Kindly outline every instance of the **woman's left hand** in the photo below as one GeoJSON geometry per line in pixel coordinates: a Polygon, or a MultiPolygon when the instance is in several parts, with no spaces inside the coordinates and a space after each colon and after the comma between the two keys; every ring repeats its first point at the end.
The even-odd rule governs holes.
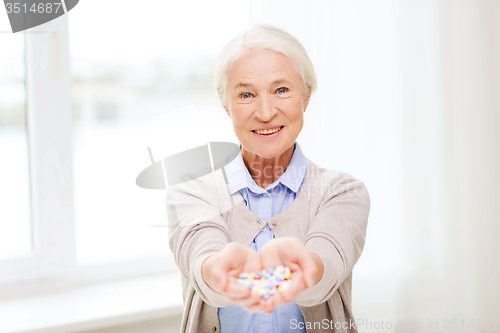
{"type": "Polygon", "coordinates": [[[260,252],[261,263],[263,268],[274,267],[280,265],[289,267],[292,274],[290,281],[291,281],[289,288],[282,294],[274,296],[261,303],[261,309],[270,314],[276,306],[293,302],[299,293],[305,289],[314,286],[323,277],[323,264],[318,255],[308,250],[299,238],[293,237],[284,237],[282,238],[275,238],[266,243],[262,248],[260,252]]]}

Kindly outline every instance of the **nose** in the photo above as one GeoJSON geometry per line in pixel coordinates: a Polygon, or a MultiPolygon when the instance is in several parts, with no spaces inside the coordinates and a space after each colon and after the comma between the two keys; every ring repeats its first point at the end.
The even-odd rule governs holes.
{"type": "Polygon", "coordinates": [[[259,120],[263,122],[267,122],[271,121],[274,117],[277,111],[272,102],[272,99],[266,96],[262,96],[260,99],[260,102],[257,107],[257,113],[256,115],[259,120]]]}

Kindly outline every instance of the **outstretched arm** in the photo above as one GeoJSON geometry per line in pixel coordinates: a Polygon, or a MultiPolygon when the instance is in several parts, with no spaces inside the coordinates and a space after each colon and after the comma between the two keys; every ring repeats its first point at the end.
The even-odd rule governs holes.
{"type": "Polygon", "coordinates": [[[366,229],[370,207],[370,200],[368,192],[364,184],[360,181],[345,173],[339,173],[344,177],[334,183],[325,194],[316,214],[309,225],[309,229],[304,241],[305,247],[319,257],[323,263],[324,271],[322,278],[313,286],[302,291],[295,300],[298,305],[305,306],[313,306],[324,302],[331,297],[338,288],[352,272],[355,264],[361,255],[365,242],[366,229]]]}
{"type": "Polygon", "coordinates": [[[211,289],[202,278],[202,264],[210,257],[222,252],[224,248],[230,241],[229,232],[225,222],[212,201],[217,198],[216,191],[207,182],[196,179],[169,188],[167,194],[167,209],[169,228],[169,245],[174,257],[175,261],[181,272],[192,284],[195,290],[206,303],[215,307],[223,307],[231,305],[230,301],[221,294],[211,289]]]}
{"type": "Polygon", "coordinates": [[[344,173],[339,173],[338,179],[325,192],[321,203],[316,214],[311,220],[307,234],[303,242],[297,238],[285,237],[271,240],[261,249],[261,260],[264,267],[273,267],[279,265],[288,266],[292,271],[291,287],[281,295],[272,298],[262,304],[263,310],[270,312],[276,306],[294,301],[300,306],[312,306],[322,303],[331,297],[335,291],[351,273],[354,266],[361,254],[364,245],[367,222],[370,205],[369,195],[363,183],[344,173]]]}
{"type": "Polygon", "coordinates": [[[196,179],[169,188],[167,199],[167,209],[170,227],[169,232],[169,244],[174,256],[176,263],[183,275],[189,279],[196,291],[207,304],[216,307],[223,307],[235,304],[241,306],[251,313],[259,310],[260,298],[255,295],[251,295],[247,288],[239,286],[237,278],[240,273],[248,271],[259,271],[261,267],[260,258],[256,251],[247,246],[230,242],[229,231],[227,225],[216,206],[218,196],[215,189],[211,187],[209,183],[196,179]]]}

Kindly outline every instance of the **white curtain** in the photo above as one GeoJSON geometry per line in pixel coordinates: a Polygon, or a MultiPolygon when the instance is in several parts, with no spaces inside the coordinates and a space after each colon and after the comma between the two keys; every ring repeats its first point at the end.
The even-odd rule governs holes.
{"type": "MultiPolygon", "coordinates": [[[[497,319],[500,312],[500,244],[500,27],[500,0],[395,0],[305,1],[255,0],[252,4],[252,23],[269,23],[286,29],[301,40],[313,61],[319,81],[319,89],[306,112],[304,129],[298,139],[306,156],[322,166],[347,172],[365,182],[371,196],[372,204],[364,252],[353,273],[353,304],[355,317],[371,322],[412,323],[422,323],[423,331],[438,320],[439,331],[445,329],[445,319],[457,319],[460,327],[454,331],[480,332],[486,319],[497,319]],[[474,319],[474,329],[466,326],[474,319]]],[[[364,332],[381,330],[368,327],[358,327],[364,332]]]]}

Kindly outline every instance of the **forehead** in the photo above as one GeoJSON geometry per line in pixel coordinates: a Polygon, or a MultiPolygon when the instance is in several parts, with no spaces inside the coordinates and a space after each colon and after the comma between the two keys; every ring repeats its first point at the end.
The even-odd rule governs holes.
{"type": "Polygon", "coordinates": [[[293,84],[298,84],[302,83],[302,79],[293,62],[279,52],[268,50],[262,50],[258,51],[252,51],[248,53],[235,62],[228,74],[227,78],[228,88],[232,89],[249,84],[270,84],[285,80],[293,84]]]}

